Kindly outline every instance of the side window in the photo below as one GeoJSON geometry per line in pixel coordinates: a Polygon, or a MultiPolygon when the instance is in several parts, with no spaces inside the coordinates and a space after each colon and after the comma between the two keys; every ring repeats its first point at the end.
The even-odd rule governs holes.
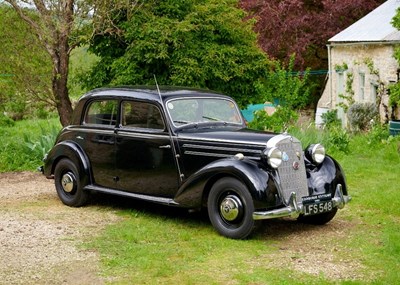
{"type": "Polygon", "coordinates": [[[84,120],[84,124],[107,125],[112,126],[116,126],[117,110],[117,100],[102,100],[100,101],[94,101],[90,103],[86,111],[84,120]]]}
{"type": "Polygon", "coordinates": [[[122,115],[121,122],[122,126],[138,128],[155,129],[160,130],[164,130],[164,123],[159,109],[155,105],[143,102],[135,101],[124,101],[122,104],[122,115]]]}

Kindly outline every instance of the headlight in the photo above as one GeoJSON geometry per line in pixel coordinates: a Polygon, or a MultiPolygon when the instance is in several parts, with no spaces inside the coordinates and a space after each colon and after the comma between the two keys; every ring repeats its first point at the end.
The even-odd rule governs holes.
{"type": "Polygon", "coordinates": [[[312,160],[313,162],[317,164],[321,164],[324,161],[325,157],[325,147],[320,144],[312,144],[314,145],[310,145],[307,149],[307,155],[308,159],[312,160]]]}
{"type": "Polygon", "coordinates": [[[282,153],[278,148],[274,147],[270,148],[268,148],[263,151],[263,154],[264,158],[267,162],[272,168],[277,168],[281,165],[282,161],[282,153]]]}

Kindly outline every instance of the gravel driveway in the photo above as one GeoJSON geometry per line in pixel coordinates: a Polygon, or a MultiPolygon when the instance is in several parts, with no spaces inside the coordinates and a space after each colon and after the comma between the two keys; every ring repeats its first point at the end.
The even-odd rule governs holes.
{"type": "Polygon", "coordinates": [[[54,187],[54,181],[45,179],[40,173],[24,172],[20,173],[0,173],[0,284],[103,284],[105,280],[100,277],[98,266],[99,262],[97,254],[84,249],[80,246],[82,242],[95,235],[108,224],[115,222],[119,219],[112,210],[108,209],[103,211],[97,207],[70,208],[63,205],[57,197],[54,187]]]}

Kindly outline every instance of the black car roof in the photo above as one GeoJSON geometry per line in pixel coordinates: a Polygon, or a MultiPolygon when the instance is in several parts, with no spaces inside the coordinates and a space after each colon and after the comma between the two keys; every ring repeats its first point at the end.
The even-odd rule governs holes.
{"type": "Polygon", "coordinates": [[[160,94],[163,100],[164,101],[174,98],[185,96],[209,96],[225,98],[229,98],[229,96],[224,95],[220,93],[214,91],[196,88],[182,87],[160,86],[160,93],[159,95],[158,90],[156,86],[120,86],[116,87],[107,87],[95,89],[83,95],[80,99],[85,101],[91,98],[104,96],[111,97],[119,97],[144,99],[148,99],[160,102],[160,94]]]}
{"type": "MultiPolygon", "coordinates": [[[[103,97],[119,99],[137,99],[150,100],[161,104],[157,86],[129,86],[107,87],[100,88],[92,90],[82,96],[79,100],[76,106],[72,117],[71,124],[79,124],[85,104],[92,99],[101,98],[103,97]]],[[[230,97],[214,91],[209,90],[183,87],[159,86],[163,103],[171,99],[185,97],[217,97],[226,99],[230,99],[230,97]]]]}

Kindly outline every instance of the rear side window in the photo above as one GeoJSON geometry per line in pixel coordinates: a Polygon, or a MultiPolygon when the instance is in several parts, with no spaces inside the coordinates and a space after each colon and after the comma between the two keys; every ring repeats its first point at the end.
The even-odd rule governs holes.
{"type": "Polygon", "coordinates": [[[122,104],[122,113],[121,124],[126,127],[141,128],[161,130],[165,129],[164,128],[164,123],[159,109],[155,105],[144,102],[136,101],[124,101],[122,104]]]}
{"type": "Polygon", "coordinates": [[[84,120],[84,124],[103,125],[115,126],[117,117],[117,108],[118,104],[117,100],[102,100],[98,101],[94,101],[90,103],[87,109],[84,120]]]}

